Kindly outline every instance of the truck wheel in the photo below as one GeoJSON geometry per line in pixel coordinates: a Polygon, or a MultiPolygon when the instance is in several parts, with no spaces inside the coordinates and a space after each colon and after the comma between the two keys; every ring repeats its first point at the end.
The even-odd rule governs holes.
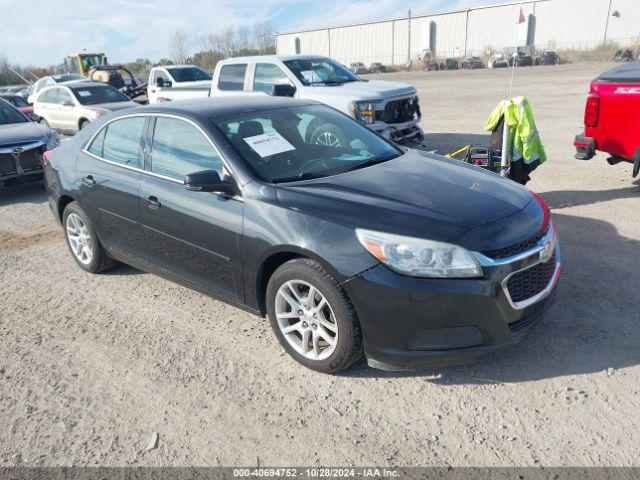
{"type": "Polygon", "coordinates": [[[310,143],[313,144],[334,147],[343,147],[349,145],[345,137],[340,129],[330,124],[323,124],[312,130],[310,138],[310,143]]]}
{"type": "Polygon", "coordinates": [[[636,150],[635,159],[634,157],[633,177],[634,179],[640,172],[640,148],[636,150]]]}

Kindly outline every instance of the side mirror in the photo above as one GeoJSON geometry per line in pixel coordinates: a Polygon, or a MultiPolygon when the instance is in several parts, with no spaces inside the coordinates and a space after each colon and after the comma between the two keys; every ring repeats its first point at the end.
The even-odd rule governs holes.
{"type": "Polygon", "coordinates": [[[294,97],[296,91],[296,87],[292,85],[288,84],[277,84],[272,86],[272,96],[287,97],[294,97]]]}
{"type": "Polygon", "coordinates": [[[171,81],[166,81],[162,78],[157,78],[156,81],[156,86],[160,88],[167,88],[171,87],[172,84],[171,81]]]}
{"type": "Polygon", "coordinates": [[[221,179],[217,171],[213,170],[206,170],[185,175],[185,186],[187,190],[194,191],[220,193],[222,194],[233,195],[237,193],[236,185],[231,182],[221,180],[221,179]]]}

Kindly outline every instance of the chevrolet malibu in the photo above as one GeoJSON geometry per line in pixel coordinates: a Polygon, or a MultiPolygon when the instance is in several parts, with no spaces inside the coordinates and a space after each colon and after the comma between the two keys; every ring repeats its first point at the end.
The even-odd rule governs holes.
{"type": "Polygon", "coordinates": [[[463,361],[517,342],[539,320],[553,300],[560,273],[560,254],[555,228],[546,203],[528,190],[495,174],[438,156],[396,146],[346,115],[317,103],[286,98],[247,96],[160,104],[136,108],[105,116],[81,131],[75,138],[46,154],[45,172],[50,206],[63,227],[71,254],[80,268],[93,273],[104,271],[119,261],[162,276],[269,319],[279,344],[298,362],[320,372],[338,373],[365,355],[370,366],[385,369],[415,369],[429,365],[463,361]],[[338,132],[347,142],[336,147],[312,142],[308,126],[319,122],[338,132]]]}

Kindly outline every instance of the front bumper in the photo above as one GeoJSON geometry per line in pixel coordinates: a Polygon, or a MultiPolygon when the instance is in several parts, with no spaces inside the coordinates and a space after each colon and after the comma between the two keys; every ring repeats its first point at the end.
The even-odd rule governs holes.
{"type": "Polygon", "coordinates": [[[560,274],[560,250],[553,229],[535,248],[514,256],[496,261],[478,254],[478,258],[483,265],[484,277],[479,279],[430,279],[405,276],[394,272],[381,264],[347,281],[343,285],[354,304],[363,330],[366,357],[370,366],[386,370],[413,370],[427,367],[462,363],[482,355],[517,344],[530,329],[542,319],[546,310],[553,303],[560,274]],[[510,276],[553,261],[553,275],[540,293],[524,300],[513,301],[506,286],[510,276]]]}
{"type": "Polygon", "coordinates": [[[418,119],[407,122],[398,124],[389,124],[381,122],[367,126],[389,140],[390,140],[396,143],[405,144],[421,140],[425,136],[422,130],[418,125],[421,119],[418,119]]]}

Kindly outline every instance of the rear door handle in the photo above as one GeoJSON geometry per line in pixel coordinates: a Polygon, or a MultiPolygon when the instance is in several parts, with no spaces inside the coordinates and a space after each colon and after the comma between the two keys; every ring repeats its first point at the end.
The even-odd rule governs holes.
{"type": "Polygon", "coordinates": [[[96,183],[92,175],[88,175],[84,177],[83,176],[82,180],[86,185],[91,187],[95,185],[96,183]]]}
{"type": "Polygon", "coordinates": [[[148,204],[148,208],[152,210],[158,210],[158,209],[161,205],[161,204],[158,199],[154,196],[151,196],[147,198],[148,204]]]}

